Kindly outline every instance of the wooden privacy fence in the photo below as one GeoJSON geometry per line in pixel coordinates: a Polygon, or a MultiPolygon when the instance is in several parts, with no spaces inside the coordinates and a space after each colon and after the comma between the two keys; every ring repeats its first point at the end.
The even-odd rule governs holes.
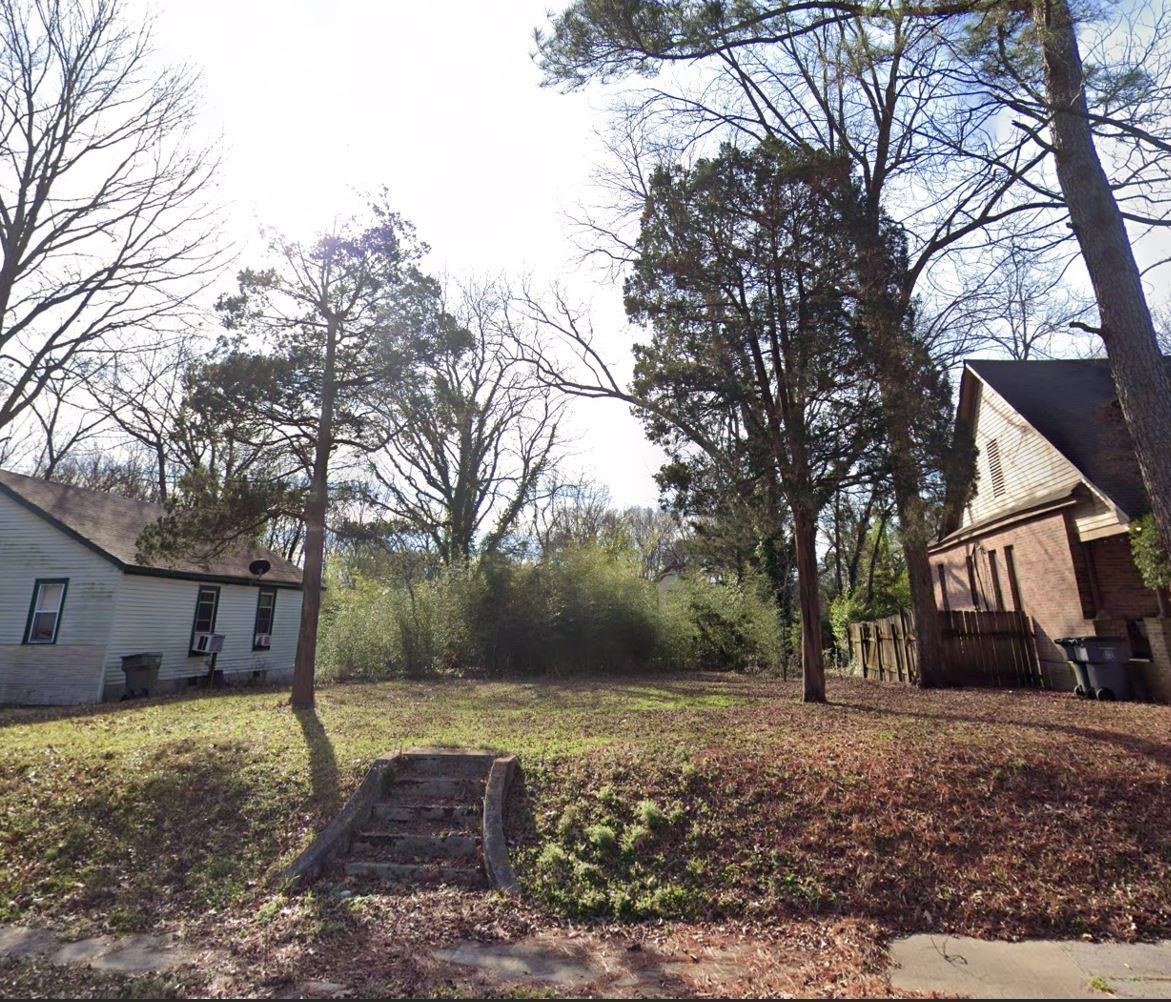
{"type": "MultiPolygon", "coordinates": [[[[1044,684],[1037,657],[1033,625],[1030,617],[1020,612],[946,611],[940,613],[944,651],[943,682],[954,685],[978,685],[1004,687],[1040,687],[1044,684]]],[[[850,624],[848,639],[851,662],[860,669],[864,677],[913,683],[918,680],[919,661],[913,618],[906,612],[875,621],[850,624]]]]}
{"type": "Polygon", "coordinates": [[[918,678],[918,655],[913,619],[906,611],[875,621],[849,624],[849,650],[851,662],[860,668],[864,677],[873,677],[886,681],[916,682],[918,678]]]}

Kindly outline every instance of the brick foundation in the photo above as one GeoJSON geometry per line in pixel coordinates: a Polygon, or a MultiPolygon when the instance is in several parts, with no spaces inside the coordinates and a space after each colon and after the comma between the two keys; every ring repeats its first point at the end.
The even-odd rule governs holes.
{"type": "Polygon", "coordinates": [[[1171,617],[1149,617],[1144,620],[1151,649],[1151,660],[1146,662],[1133,662],[1134,667],[1139,671],[1146,685],[1150,698],[1166,703],[1171,703],[1171,617]]]}

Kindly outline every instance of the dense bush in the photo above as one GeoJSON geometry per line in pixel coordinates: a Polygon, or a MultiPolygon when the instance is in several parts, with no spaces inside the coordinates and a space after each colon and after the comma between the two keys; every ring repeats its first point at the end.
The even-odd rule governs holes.
{"type": "Polygon", "coordinates": [[[775,609],[758,582],[716,583],[703,576],[684,577],[664,586],[645,580],[636,564],[600,546],[577,546],[561,549],[552,557],[538,562],[495,559],[472,567],[436,571],[414,582],[391,575],[348,574],[331,581],[324,612],[318,663],[327,676],[339,679],[457,675],[550,674],[578,672],[631,672],[655,668],[765,670],[778,664],[781,633],[775,609]]]}
{"type": "Polygon", "coordinates": [[[867,532],[864,549],[865,555],[854,586],[834,596],[829,605],[829,626],[839,651],[848,650],[848,626],[853,623],[881,619],[912,607],[908,574],[898,535],[888,525],[885,518],[867,532]]]}
{"type": "Polygon", "coordinates": [[[675,658],[692,668],[716,670],[764,671],[778,667],[782,645],[782,631],[776,607],[762,581],[753,577],[731,582],[717,582],[698,574],[680,579],[679,588],[668,593],[665,612],[672,620],[678,649],[675,658]]]}
{"type": "Polygon", "coordinates": [[[1156,524],[1152,515],[1146,514],[1133,521],[1129,530],[1130,543],[1135,564],[1145,584],[1150,588],[1171,587],[1171,559],[1159,538],[1156,524]]]}

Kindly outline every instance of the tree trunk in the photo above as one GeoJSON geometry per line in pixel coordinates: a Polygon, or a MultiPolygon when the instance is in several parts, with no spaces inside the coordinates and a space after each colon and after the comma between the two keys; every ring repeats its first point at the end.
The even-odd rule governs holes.
{"type": "Polygon", "coordinates": [[[155,452],[157,479],[159,491],[159,502],[165,504],[168,498],[168,493],[166,471],[166,457],[164,445],[161,439],[155,444],[155,452]]]}
{"type": "Polygon", "coordinates": [[[802,647],[803,702],[826,702],[825,678],[823,657],[818,573],[816,547],[816,517],[812,512],[793,506],[794,541],[796,556],[802,647]]]}
{"type": "MultiPolygon", "coordinates": [[[[930,542],[926,508],[919,491],[919,470],[912,453],[909,461],[894,461],[891,466],[910,468],[893,470],[894,496],[899,517],[900,535],[908,576],[919,661],[918,686],[927,688],[941,683],[944,669],[941,624],[935,601],[934,587],[927,547],[930,542]]],[[[902,424],[897,417],[893,423],[902,424]]],[[[905,447],[911,448],[909,440],[905,447]]]]}
{"type": "Polygon", "coordinates": [[[865,290],[865,333],[869,341],[868,352],[874,363],[880,399],[881,419],[888,448],[892,487],[900,532],[900,539],[906,562],[919,657],[919,687],[930,687],[942,679],[943,649],[940,619],[937,612],[927,547],[931,539],[927,511],[921,492],[921,475],[913,430],[921,399],[910,356],[911,346],[906,328],[905,309],[893,292],[894,281],[902,276],[891,275],[890,251],[881,233],[881,218],[874,209],[866,220],[862,254],[862,273],[865,290]]]}
{"type": "Polygon", "coordinates": [[[1033,17],[1039,36],[1052,119],[1050,125],[1057,175],[1098,305],[1103,340],[1122,413],[1132,438],[1151,509],[1164,547],[1171,553],[1171,388],[1124,220],[1098,156],[1088,117],[1084,75],[1075,27],[1066,0],[1034,0],[1033,17]]]}
{"type": "Polygon", "coordinates": [[[839,486],[834,495],[834,566],[836,594],[843,595],[845,591],[842,556],[841,505],[841,490],[839,486]]]}
{"type": "Polygon", "coordinates": [[[312,708],[315,701],[315,660],[321,600],[325,534],[325,521],[328,504],[328,471],[331,448],[335,385],[334,373],[336,352],[337,322],[331,317],[328,324],[323,377],[321,411],[319,416],[313,470],[304,514],[305,532],[302,609],[299,628],[298,644],[292,684],[291,702],[295,708],[312,708]]]}

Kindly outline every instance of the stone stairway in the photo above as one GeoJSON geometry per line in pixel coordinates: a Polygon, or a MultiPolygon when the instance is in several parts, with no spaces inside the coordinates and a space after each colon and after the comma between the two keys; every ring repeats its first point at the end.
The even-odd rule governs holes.
{"type": "Polygon", "coordinates": [[[485,783],[494,758],[491,753],[435,751],[403,754],[386,777],[379,798],[373,803],[368,818],[354,829],[343,867],[346,877],[397,885],[450,885],[473,889],[487,887],[483,861],[482,832],[485,783]]]}

